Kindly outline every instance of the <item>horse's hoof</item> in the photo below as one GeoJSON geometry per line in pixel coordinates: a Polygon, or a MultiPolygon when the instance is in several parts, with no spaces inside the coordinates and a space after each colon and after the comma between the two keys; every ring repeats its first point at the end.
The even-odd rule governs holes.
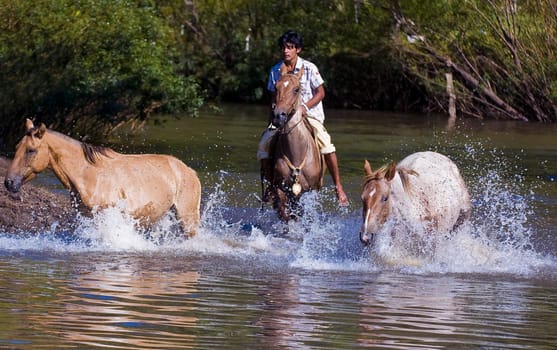
{"type": "Polygon", "coordinates": [[[373,240],[373,234],[361,233],[360,234],[360,241],[366,246],[370,245],[373,240]]]}

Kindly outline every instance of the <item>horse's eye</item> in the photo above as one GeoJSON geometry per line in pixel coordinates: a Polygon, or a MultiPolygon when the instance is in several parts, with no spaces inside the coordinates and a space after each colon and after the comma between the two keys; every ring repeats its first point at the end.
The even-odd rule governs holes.
{"type": "Polygon", "coordinates": [[[31,156],[35,154],[37,152],[36,149],[32,149],[30,148],[26,150],[26,154],[29,156],[31,156]]]}
{"type": "Polygon", "coordinates": [[[386,195],[382,197],[382,201],[385,202],[390,198],[388,197],[390,196],[386,195]]]}
{"type": "Polygon", "coordinates": [[[300,88],[296,88],[294,91],[295,94],[298,94],[300,90],[300,88]]]}

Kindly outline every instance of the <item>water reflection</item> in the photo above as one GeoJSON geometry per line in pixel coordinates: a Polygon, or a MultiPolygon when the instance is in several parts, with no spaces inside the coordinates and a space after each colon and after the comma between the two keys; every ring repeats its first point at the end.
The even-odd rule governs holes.
{"type": "MultiPolygon", "coordinates": [[[[367,284],[362,296],[362,316],[361,325],[364,331],[359,340],[359,345],[405,349],[417,345],[430,349],[435,348],[449,349],[462,347],[464,338],[468,347],[481,348],[487,344],[492,348],[506,348],[515,346],[528,339],[527,343],[538,348],[553,344],[557,338],[546,333],[540,328],[546,322],[540,320],[539,325],[531,317],[540,311],[537,302],[531,299],[532,291],[519,281],[473,280],[447,276],[413,276],[382,274],[371,284],[367,284]]],[[[557,317],[555,303],[552,302],[547,311],[551,318],[557,317]]]]}
{"type": "Polygon", "coordinates": [[[556,287],[555,282],[523,280],[497,275],[410,274],[398,271],[335,271],[292,268],[286,261],[277,261],[275,257],[247,258],[214,255],[204,256],[161,252],[153,254],[85,254],[79,256],[42,256],[38,262],[22,261],[0,266],[1,281],[13,283],[10,293],[5,288],[1,305],[11,305],[3,310],[3,328],[8,327],[0,341],[26,342],[36,348],[101,348],[166,349],[177,348],[213,349],[217,348],[258,349],[350,349],[358,347],[381,348],[462,348],[463,344],[475,348],[499,348],[531,346],[538,348],[551,348],[557,341],[551,330],[557,318],[557,304],[551,296],[556,287]],[[11,317],[20,321],[8,324],[11,317]]]}
{"type": "Polygon", "coordinates": [[[275,345],[282,347],[292,347],[296,341],[296,335],[299,325],[295,325],[303,318],[293,319],[288,315],[292,315],[293,311],[299,304],[297,296],[295,292],[297,284],[297,278],[285,275],[279,276],[268,284],[265,289],[258,292],[261,308],[264,312],[256,320],[255,325],[260,328],[260,332],[263,338],[263,344],[271,348],[275,345]]]}
{"type": "Polygon", "coordinates": [[[361,326],[365,331],[359,340],[360,345],[388,346],[394,348],[404,348],[412,344],[420,343],[429,348],[443,347],[438,342],[447,336],[455,335],[461,330],[456,326],[462,306],[455,300],[454,289],[454,279],[449,277],[436,279],[428,282],[428,277],[380,275],[372,284],[367,284],[362,296],[362,315],[361,326]],[[391,293],[395,284],[404,286],[395,294],[391,293]]]}
{"type": "Polygon", "coordinates": [[[118,262],[96,263],[95,269],[73,275],[66,288],[58,297],[59,307],[51,309],[47,314],[34,317],[33,321],[41,324],[44,328],[53,330],[67,342],[90,346],[102,346],[132,348],[159,349],[181,346],[192,346],[195,342],[195,333],[190,331],[196,327],[199,318],[195,317],[197,285],[200,275],[198,271],[172,271],[156,273],[136,264],[123,264],[118,262]]]}
{"type": "Polygon", "coordinates": [[[268,276],[268,282],[258,293],[260,299],[257,304],[260,311],[253,325],[259,328],[257,332],[262,348],[293,349],[312,349],[318,347],[335,349],[344,348],[350,344],[354,344],[355,322],[359,316],[359,282],[355,279],[344,279],[343,275],[337,275],[326,272],[312,273],[299,272],[294,274],[268,276]]]}

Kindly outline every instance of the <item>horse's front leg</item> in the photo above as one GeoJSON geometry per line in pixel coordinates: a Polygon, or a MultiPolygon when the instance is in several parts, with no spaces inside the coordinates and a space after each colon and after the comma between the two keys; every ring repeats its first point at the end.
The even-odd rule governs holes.
{"type": "Polygon", "coordinates": [[[290,218],[288,212],[288,198],[286,194],[282,189],[278,188],[277,187],[276,193],[275,204],[275,208],[280,219],[284,222],[288,222],[290,218]]]}

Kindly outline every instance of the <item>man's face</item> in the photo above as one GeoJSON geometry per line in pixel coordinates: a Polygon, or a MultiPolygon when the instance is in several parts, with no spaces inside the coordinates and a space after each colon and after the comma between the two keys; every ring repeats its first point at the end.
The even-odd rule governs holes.
{"type": "Polygon", "coordinates": [[[285,61],[291,61],[295,59],[300,51],[301,51],[301,48],[296,48],[294,44],[290,43],[284,43],[286,44],[282,47],[283,59],[285,61]]]}

